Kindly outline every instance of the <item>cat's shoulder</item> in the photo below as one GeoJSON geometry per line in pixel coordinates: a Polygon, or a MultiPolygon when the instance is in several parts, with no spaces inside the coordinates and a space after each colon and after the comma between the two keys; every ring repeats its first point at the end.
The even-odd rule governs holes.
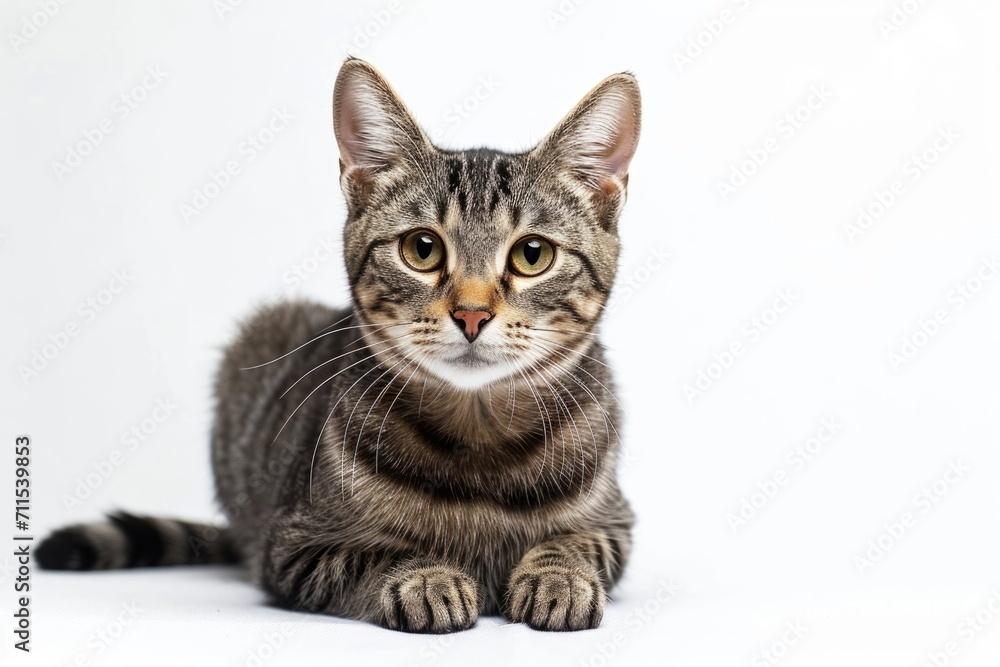
{"type": "Polygon", "coordinates": [[[334,308],[312,300],[299,299],[278,301],[260,305],[241,321],[235,336],[226,348],[226,356],[230,359],[259,359],[271,353],[277,356],[285,353],[297,346],[316,337],[325,331],[349,325],[353,315],[350,308],[334,308]]]}

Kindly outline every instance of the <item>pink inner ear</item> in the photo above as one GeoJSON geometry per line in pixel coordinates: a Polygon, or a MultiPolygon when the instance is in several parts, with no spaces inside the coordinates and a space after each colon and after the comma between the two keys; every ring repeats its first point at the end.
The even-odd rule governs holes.
{"type": "Polygon", "coordinates": [[[366,136],[366,123],[378,122],[373,118],[364,119],[363,114],[374,115],[377,110],[371,101],[365,104],[364,96],[374,94],[371,90],[366,90],[366,84],[357,78],[361,75],[356,73],[352,78],[345,81],[338,100],[336,123],[337,135],[340,144],[342,160],[349,166],[372,166],[372,162],[377,160],[377,156],[373,154],[370,138],[366,136]]]}
{"type": "Polygon", "coordinates": [[[341,71],[335,90],[334,124],[342,160],[348,167],[353,166],[378,169],[385,166],[391,160],[399,145],[406,138],[399,125],[407,120],[401,117],[406,114],[396,102],[392,93],[376,72],[368,67],[349,63],[341,71]]]}
{"type": "Polygon", "coordinates": [[[637,130],[634,116],[629,105],[624,100],[618,110],[616,125],[612,140],[603,157],[610,175],[620,176],[625,174],[635,151],[637,130]]]}
{"type": "Polygon", "coordinates": [[[640,127],[640,98],[633,79],[621,77],[605,81],[593,91],[571,113],[555,139],[555,144],[566,167],[590,186],[611,195],[621,185],[614,179],[627,176],[629,165],[636,149],[640,127]]]}
{"type": "Polygon", "coordinates": [[[339,111],[337,121],[337,134],[341,143],[341,156],[344,162],[349,165],[354,165],[358,162],[357,158],[359,150],[358,139],[358,123],[355,117],[356,110],[352,100],[344,99],[342,103],[342,107],[339,111]]]}

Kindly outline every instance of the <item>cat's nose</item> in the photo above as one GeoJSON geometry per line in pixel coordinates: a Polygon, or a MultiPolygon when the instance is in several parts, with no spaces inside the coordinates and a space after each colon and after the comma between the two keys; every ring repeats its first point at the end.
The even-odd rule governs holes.
{"type": "Polygon", "coordinates": [[[492,317],[492,313],[486,310],[456,310],[452,312],[452,316],[455,322],[463,332],[467,340],[471,343],[476,339],[480,332],[483,325],[492,317]]]}

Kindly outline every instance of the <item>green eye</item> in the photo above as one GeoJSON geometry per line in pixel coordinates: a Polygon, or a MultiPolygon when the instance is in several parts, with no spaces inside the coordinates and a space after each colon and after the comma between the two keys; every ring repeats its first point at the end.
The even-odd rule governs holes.
{"type": "Polygon", "coordinates": [[[511,270],[520,275],[530,277],[539,275],[546,271],[552,264],[555,256],[555,250],[551,243],[539,237],[532,236],[523,238],[516,243],[510,253],[509,262],[511,270]]]}
{"type": "Polygon", "coordinates": [[[432,232],[425,230],[417,230],[402,236],[400,249],[402,258],[414,270],[425,272],[432,271],[440,267],[444,258],[444,245],[440,238],[432,232]]]}

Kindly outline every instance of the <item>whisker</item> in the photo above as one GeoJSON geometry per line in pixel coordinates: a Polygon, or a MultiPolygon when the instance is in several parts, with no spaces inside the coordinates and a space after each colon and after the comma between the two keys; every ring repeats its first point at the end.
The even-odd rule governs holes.
{"type": "MultiPolygon", "coordinates": [[[[342,358],[371,348],[377,345],[390,343],[415,334],[411,333],[407,333],[392,337],[384,341],[377,341],[359,348],[350,350],[341,354],[324,361],[305,373],[289,386],[278,398],[282,398],[300,382],[313,372],[326,365],[342,358]]],[[[348,346],[354,345],[362,340],[366,335],[370,335],[382,330],[382,329],[364,334],[359,338],[348,344],[348,346]]]]}
{"type": "MultiPolygon", "coordinates": [[[[339,332],[354,329],[381,325],[365,324],[346,327],[323,333],[300,345],[292,350],[270,361],[260,364],[252,366],[240,368],[240,370],[251,370],[263,367],[281,360],[326,336],[332,335],[339,332]]],[[[406,322],[398,322],[386,326],[394,326],[408,323],[406,322]]]]}
{"type": "MultiPolygon", "coordinates": [[[[555,375],[543,368],[542,370],[557,384],[566,392],[576,405],[586,421],[591,434],[594,451],[594,472],[591,484],[586,497],[589,498],[596,483],[598,468],[598,463],[600,456],[597,439],[588,416],[586,412],[569,389],[564,386],[555,375]]],[[[610,433],[607,427],[607,420],[605,420],[606,436],[610,441],[610,433]]]]}
{"type": "MultiPolygon", "coordinates": [[[[622,440],[618,432],[610,415],[587,385],[579,379],[576,375],[560,365],[557,361],[551,362],[562,370],[564,375],[570,378],[587,393],[594,403],[601,411],[604,417],[606,429],[609,425],[614,432],[617,440],[620,444],[622,440]]],[[[621,406],[621,403],[607,387],[580,365],[572,362],[562,353],[557,350],[546,350],[542,344],[536,341],[532,341],[541,349],[545,351],[564,356],[574,367],[590,376],[596,382],[621,406]]],[[[622,406],[623,413],[628,414],[622,406]]]]}
{"type": "Polygon", "coordinates": [[[524,380],[525,385],[528,389],[536,403],[538,408],[543,432],[543,455],[538,474],[535,480],[536,485],[544,472],[548,446],[548,436],[550,433],[554,436],[548,411],[540,396],[536,391],[524,370],[518,368],[517,371],[524,380]]]}
{"type": "Polygon", "coordinates": [[[545,341],[550,344],[577,354],[581,357],[591,360],[608,368],[612,368],[605,362],[585,354],[576,349],[559,343],[543,336],[536,336],[535,340],[545,341]]]}
{"type": "MultiPolygon", "coordinates": [[[[356,447],[356,452],[360,444],[363,434],[364,429],[374,409],[385,395],[402,372],[415,363],[415,360],[411,360],[400,369],[379,393],[375,400],[369,408],[359,430],[356,447]]],[[[377,452],[376,454],[376,462],[377,460],[377,452]]]]}
{"type": "MultiPolygon", "coordinates": [[[[630,417],[628,412],[613,392],[609,389],[596,377],[580,365],[572,361],[570,356],[557,350],[549,348],[545,351],[560,355],[575,367],[585,373],[601,386],[615,401],[621,408],[624,414],[630,417]]],[[[567,349],[572,351],[572,348],[568,348],[557,344],[550,340],[539,337],[531,342],[535,343],[544,346],[543,342],[567,349]]],[[[610,369],[611,367],[597,359],[581,354],[580,356],[601,364],[610,369]]]]}
{"type": "Polygon", "coordinates": [[[589,332],[566,329],[558,329],[528,326],[529,330],[560,333],[569,333],[597,337],[601,335],[597,332],[589,332]]]}
{"type": "MultiPolygon", "coordinates": [[[[322,382],[317,385],[296,407],[282,425],[271,444],[272,446],[276,441],[295,414],[310,397],[323,386],[347,370],[359,364],[376,357],[378,353],[374,353],[338,371],[322,382]]],[[[401,344],[388,349],[394,349],[405,345],[401,344]]]]}
{"type": "MultiPolygon", "coordinates": [[[[367,393],[379,380],[390,372],[397,366],[405,361],[405,357],[388,368],[374,380],[369,384],[359,397],[347,420],[343,439],[346,446],[347,437],[350,423],[357,408],[367,393]]],[[[356,465],[362,433],[363,434],[364,422],[360,428],[352,463],[352,478],[351,482],[352,494],[352,498],[354,493],[356,473],[356,465]]],[[[369,409],[368,416],[377,403],[377,399],[369,409]]],[[[379,397],[384,395],[380,393],[379,397]]]]}
{"type": "Polygon", "coordinates": [[[317,334],[322,333],[346,321],[355,315],[353,308],[346,316],[322,329],[316,332],[317,334]]]}
{"type": "MultiPolygon", "coordinates": [[[[379,446],[384,427],[390,413],[395,404],[416,372],[416,367],[410,374],[390,404],[380,425],[375,446],[375,473],[377,474],[378,468],[379,446]]],[[[411,364],[418,361],[416,358],[411,364]]],[[[406,368],[405,366],[400,372],[406,368]]]]}
{"type": "MultiPolygon", "coordinates": [[[[556,402],[557,415],[559,415],[560,406],[565,413],[576,437],[577,442],[582,445],[582,439],[577,428],[575,420],[568,406],[552,385],[541,374],[539,377],[549,390],[550,394],[556,402]]],[[[565,444],[565,438],[562,430],[559,430],[563,445],[564,464],[566,455],[565,444]]],[[[581,481],[581,491],[582,489],[582,484],[585,479],[586,464],[584,460],[581,481]]],[[[576,457],[573,458],[573,472],[570,476],[575,475],[576,461],[576,457]]]]}
{"type": "MultiPolygon", "coordinates": [[[[310,492],[311,494],[313,469],[321,440],[326,430],[326,426],[340,403],[357,384],[366,376],[373,371],[382,367],[379,365],[375,365],[364,373],[352,383],[352,385],[345,390],[331,408],[327,418],[321,430],[315,446],[310,465],[310,492]]],[[[342,477],[341,481],[342,493],[342,498],[345,498],[344,491],[345,488],[343,470],[344,470],[344,455],[347,449],[342,446],[342,454],[341,469],[342,477]]],[[[404,353],[400,352],[389,357],[386,362],[404,353]]],[[[369,359],[376,355],[370,355],[369,359]]]]}
{"type": "Polygon", "coordinates": [[[511,413],[509,422],[507,428],[508,433],[511,430],[514,418],[516,401],[516,390],[515,392],[513,377],[511,377],[509,381],[509,401],[511,405],[511,413]]]}

